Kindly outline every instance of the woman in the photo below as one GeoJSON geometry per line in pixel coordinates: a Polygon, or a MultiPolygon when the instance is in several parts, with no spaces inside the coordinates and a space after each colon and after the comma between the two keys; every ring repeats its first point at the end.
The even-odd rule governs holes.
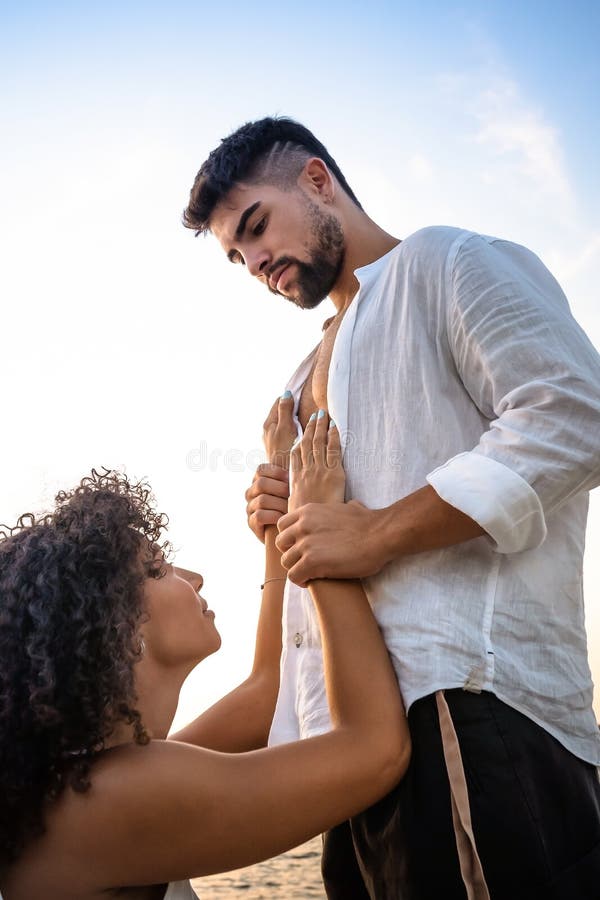
{"type": "MultiPolygon", "coordinates": [[[[309,588],[320,618],[333,731],[316,738],[264,750],[277,687],[284,574],[271,530],[267,535],[266,570],[253,673],[240,689],[247,695],[246,715],[230,722],[231,694],[173,739],[167,738],[182,683],[194,666],[221,646],[213,615],[199,593],[202,577],[173,567],[166,559],[167,543],[160,543],[165,519],[153,510],[146,485],[131,485],[122,474],[91,475],[72,492],[58,494],[56,511],[43,519],[22,521],[0,544],[0,678],[1,778],[4,812],[1,833],[0,889],[4,900],[95,900],[112,896],[142,900],[176,900],[194,896],[186,879],[248,865],[291,848],[373,803],[397,782],[408,764],[409,739],[394,671],[359,583],[317,581],[309,588]]],[[[294,482],[290,506],[343,498],[344,484],[337,431],[321,413],[308,424],[302,443],[291,453],[294,482]]],[[[284,401],[266,436],[270,457],[291,445],[290,405],[284,401]]]]}

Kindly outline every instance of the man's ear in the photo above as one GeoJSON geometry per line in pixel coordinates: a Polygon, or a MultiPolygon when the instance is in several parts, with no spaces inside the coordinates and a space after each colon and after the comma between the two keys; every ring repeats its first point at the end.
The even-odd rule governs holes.
{"type": "Polygon", "coordinates": [[[298,185],[311,194],[317,194],[324,202],[331,203],[335,195],[335,181],[326,164],[319,157],[311,157],[306,162],[298,178],[298,185]]]}

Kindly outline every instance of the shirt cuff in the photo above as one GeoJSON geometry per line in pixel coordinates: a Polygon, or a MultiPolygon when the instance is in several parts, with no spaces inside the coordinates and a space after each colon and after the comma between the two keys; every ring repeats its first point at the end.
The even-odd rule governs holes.
{"type": "Polygon", "coordinates": [[[522,477],[502,463],[473,451],[468,451],[457,455],[427,475],[427,481],[444,501],[465,513],[483,528],[495,544],[494,548],[497,552],[507,554],[535,548],[543,543],[547,532],[543,509],[537,494],[522,477]]]}

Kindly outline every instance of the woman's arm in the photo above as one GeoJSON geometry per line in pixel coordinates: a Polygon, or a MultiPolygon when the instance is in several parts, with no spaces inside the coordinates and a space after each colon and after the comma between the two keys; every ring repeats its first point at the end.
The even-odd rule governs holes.
{"type": "MultiPolygon", "coordinates": [[[[104,886],[157,883],[245,866],[288,849],[369,806],[392,787],[405,771],[409,757],[409,735],[393,667],[360,583],[320,581],[310,587],[321,625],[327,691],[334,729],[328,734],[278,747],[231,755],[170,742],[153,742],[147,747],[123,746],[107,753],[94,770],[93,790],[87,794],[69,796],[68,832],[77,833],[81,858],[94,858],[104,886]]],[[[311,427],[315,437],[309,452],[306,433],[298,481],[306,487],[309,483],[308,468],[321,484],[334,481],[331,472],[323,468],[330,456],[321,452],[327,436],[323,420],[311,427]]],[[[336,430],[328,432],[333,460],[340,453],[336,430]]]]}
{"type": "MultiPolygon", "coordinates": [[[[248,678],[184,728],[172,735],[169,739],[226,752],[241,752],[266,746],[279,688],[279,671],[281,651],[281,626],[284,586],[287,574],[280,562],[281,555],[275,545],[277,530],[276,525],[268,525],[264,530],[266,558],[264,584],[257,628],[253,666],[248,678]]],[[[263,427],[265,446],[270,466],[288,467],[290,450],[297,433],[293,418],[293,398],[284,396],[275,402],[263,427]]],[[[282,481],[278,480],[280,499],[283,508],[287,508],[287,491],[282,481]]],[[[268,478],[259,466],[258,478],[268,478]]]]}
{"type": "Polygon", "coordinates": [[[280,554],[275,545],[277,533],[276,526],[268,526],[265,530],[266,563],[264,585],[258,621],[253,666],[247,679],[181,730],[170,736],[169,740],[184,742],[223,752],[236,753],[266,746],[275,707],[279,685],[279,670],[281,650],[281,623],[284,585],[286,574],[280,563],[280,554]]]}

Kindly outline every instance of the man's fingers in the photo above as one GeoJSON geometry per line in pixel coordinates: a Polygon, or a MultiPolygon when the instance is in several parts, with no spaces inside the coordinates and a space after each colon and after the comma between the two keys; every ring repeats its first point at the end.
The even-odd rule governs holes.
{"type": "Polygon", "coordinates": [[[282,533],[286,529],[296,523],[299,517],[297,511],[287,513],[285,516],[283,516],[278,524],[279,532],[282,533]]]}
{"type": "Polygon", "coordinates": [[[281,555],[281,564],[285,567],[283,568],[289,569],[295,565],[300,560],[301,556],[301,551],[297,546],[293,546],[281,555]]]}
{"type": "Polygon", "coordinates": [[[284,566],[287,570],[287,578],[300,587],[306,587],[307,583],[321,576],[315,563],[310,560],[305,554],[298,554],[298,558],[293,564],[284,566]]]}
{"type": "Polygon", "coordinates": [[[249,517],[248,522],[253,531],[257,527],[264,531],[264,528],[268,525],[276,525],[281,516],[280,512],[271,510],[263,509],[258,509],[249,517]]]}
{"type": "Polygon", "coordinates": [[[293,547],[284,555],[285,559],[284,566],[287,570],[288,579],[301,587],[305,587],[307,583],[315,579],[327,577],[337,577],[330,571],[328,572],[318,548],[311,547],[310,542],[302,542],[300,546],[293,547]]]}
{"type": "Polygon", "coordinates": [[[287,516],[283,516],[277,523],[278,525],[279,533],[275,541],[277,549],[282,553],[284,553],[294,546],[297,536],[293,526],[288,527],[281,531],[281,523],[287,516]]]}
{"type": "Polygon", "coordinates": [[[287,578],[299,587],[306,587],[308,583],[311,579],[310,576],[306,574],[306,566],[300,561],[299,563],[287,570],[287,578]]]}

